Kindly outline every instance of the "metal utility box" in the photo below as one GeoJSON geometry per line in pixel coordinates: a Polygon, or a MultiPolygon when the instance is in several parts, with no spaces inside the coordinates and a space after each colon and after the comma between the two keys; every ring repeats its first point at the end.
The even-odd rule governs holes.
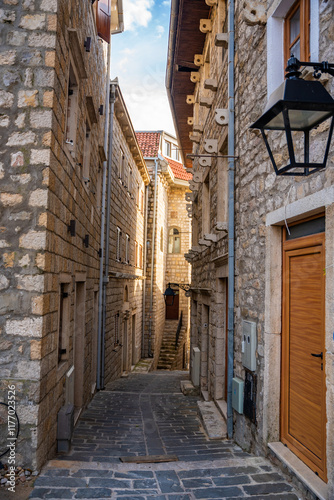
{"type": "Polygon", "coordinates": [[[243,334],[242,343],[242,360],[243,366],[251,371],[256,371],[256,323],[244,320],[242,322],[242,336],[243,334]]]}
{"type": "Polygon", "coordinates": [[[194,386],[197,387],[200,385],[200,349],[197,347],[193,347],[192,351],[191,362],[191,379],[194,386]]]}
{"type": "Polygon", "coordinates": [[[232,408],[236,410],[239,414],[243,414],[244,389],[244,382],[240,378],[236,377],[232,379],[232,408]]]}
{"type": "Polygon", "coordinates": [[[70,449],[70,445],[73,432],[74,428],[74,408],[73,404],[68,404],[60,408],[58,413],[57,432],[58,452],[68,452],[70,449]]]}

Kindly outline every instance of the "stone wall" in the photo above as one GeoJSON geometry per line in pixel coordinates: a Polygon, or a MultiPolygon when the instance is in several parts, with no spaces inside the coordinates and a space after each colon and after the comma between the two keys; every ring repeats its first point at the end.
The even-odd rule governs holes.
{"type": "Polygon", "coordinates": [[[82,406],[91,398],[91,382],[92,342],[94,337],[96,316],[93,303],[98,282],[100,223],[100,208],[97,202],[99,183],[99,146],[103,144],[104,117],[98,114],[98,107],[104,103],[105,87],[105,45],[98,41],[91,2],[44,0],[7,0],[0,9],[1,37],[0,63],[1,67],[0,96],[2,144],[0,170],[1,197],[1,290],[4,298],[1,302],[0,332],[3,357],[1,364],[2,390],[10,383],[16,384],[17,410],[22,427],[17,447],[17,464],[37,468],[55,452],[57,412],[65,402],[65,374],[74,362],[73,353],[75,322],[84,311],[83,354],[87,362],[82,368],[82,406]],[[72,157],[66,145],[66,116],[70,55],[71,50],[73,64],[82,77],[87,72],[87,78],[80,78],[78,84],[77,149],[72,157]],[[65,283],[69,293],[68,350],[58,364],[59,307],[61,283],[65,283]],[[89,113],[96,117],[91,127],[91,145],[90,182],[84,183],[82,170],[86,120],[89,113]],[[84,283],[85,297],[81,312],[77,310],[75,292],[77,283],[84,283]],[[91,53],[84,52],[83,42],[87,36],[92,36],[91,53]],[[76,235],[71,237],[68,228],[71,219],[76,221],[76,235]],[[89,238],[88,248],[82,242],[87,234],[89,238]],[[92,107],[87,110],[87,97],[91,98],[92,107]]]}
{"type": "MultiPolygon", "coordinates": [[[[266,454],[268,441],[279,440],[279,398],[280,356],[281,314],[273,303],[275,297],[280,299],[280,274],[276,287],[267,280],[281,267],[280,251],[282,240],[282,229],[268,222],[277,209],[281,215],[273,224],[284,226],[284,211],[289,214],[290,219],[306,217],[312,213],[311,199],[317,199],[315,211],[326,212],[327,261],[332,262],[331,233],[331,198],[326,198],[327,191],[333,184],[333,156],[330,152],[327,169],[307,177],[277,177],[273,170],[263,141],[258,131],[253,131],[248,128],[262,113],[267,101],[267,64],[274,65],[275,61],[267,60],[267,46],[268,26],[265,11],[273,12],[280,2],[246,2],[236,1],[235,17],[235,156],[235,248],[234,375],[245,379],[241,348],[243,320],[255,322],[257,335],[256,372],[257,379],[256,424],[244,415],[234,414],[235,439],[243,448],[266,454]]],[[[226,306],[227,267],[227,239],[218,223],[227,223],[226,160],[213,158],[211,168],[200,167],[197,159],[193,161],[194,173],[199,175],[198,182],[192,183],[193,215],[194,227],[198,225],[198,239],[194,240],[191,254],[192,270],[192,344],[201,348],[201,389],[214,399],[225,398],[225,360],[226,316],[223,312],[226,306]],[[205,233],[212,233],[214,238],[205,238],[205,233]],[[209,221],[207,225],[207,211],[209,206],[209,221]]],[[[218,9],[223,10],[225,2],[218,2],[211,10],[212,31],[207,34],[203,53],[205,61],[210,53],[210,79],[216,79],[218,85],[217,92],[203,87],[209,71],[204,65],[199,67],[199,81],[195,87],[194,126],[194,153],[204,154],[205,139],[217,139],[219,154],[226,154],[227,127],[218,125],[215,119],[215,109],[227,108],[227,64],[219,65],[219,57],[226,57],[226,50],[215,47],[215,35],[221,32],[218,9]],[[201,105],[202,97],[211,98],[211,102],[201,105]]],[[[327,367],[327,461],[329,482],[332,489],[333,465],[333,375],[332,371],[333,343],[328,321],[328,311],[333,309],[333,301],[326,293],[327,321],[326,325],[327,367]]],[[[332,25],[333,7],[331,2],[319,1],[319,60],[334,60],[334,41],[332,25]]],[[[320,158],[329,124],[325,123],[312,132],[311,156],[316,160],[320,158]]],[[[283,147],[283,133],[276,132],[272,146],[276,161],[280,167],[287,157],[283,147]]],[[[334,89],[333,78],[325,75],[320,79],[332,96],[334,89]]],[[[331,288],[331,275],[326,272],[327,287],[331,288]]],[[[303,78],[313,78],[309,72],[304,71],[303,78]]]]}
{"type": "Polygon", "coordinates": [[[122,372],[130,370],[131,366],[139,361],[142,353],[143,282],[143,262],[136,262],[136,243],[141,246],[144,252],[144,227],[145,205],[141,211],[137,188],[144,193],[146,188],[141,174],[134,159],[130,144],[117,117],[119,113],[115,112],[114,118],[112,164],[111,170],[112,174],[111,219],[110,233],[109,274],[110,278],[107,289],[106,357],[106,383],[120,376],[122,372]],[[117,226],[122,230],[120,252],[120,260],[116,260],[117,226]],[[119,176],[119,167],[122,160],[120,151],[123,151],[126,159],[125,166],[126,171],[122,180],[119,176]],[[130,166],[132,173],[132,186],[128,186],[127,173],[130,166]],[[129,247],[128,262],[126,259],[126,235],[129,235],[129,247]],[[115,332],[117,323],[119,332],[115,332]]]}

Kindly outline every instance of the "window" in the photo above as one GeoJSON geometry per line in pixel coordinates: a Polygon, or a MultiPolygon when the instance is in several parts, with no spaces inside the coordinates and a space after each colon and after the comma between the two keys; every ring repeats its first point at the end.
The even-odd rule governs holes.
{"type": "Polygon", "coordinates": [[[74,68],[72,64],[70,64],[68,87],[67,117],[66,115],[66,135],[65,140],[66,146],[73,159],[76,155],[76,143],[77,129],[78,107],[78,79],[75,72],[74,68]]]}
{"type": "Polygon", "coordinates": [[[90,125],[88,121],[86,121],[86,127],[84,141],[83,163],[82,177],[85,187],[88,188],[89,186],[90,180],[89,176],[90,168],[91,142],[91,129],[90,125]]]}
{"type": "Polygon", "coordinates": [[[108,43],[110,43],[111,21],[111,0],[99,0],[96,4],[96,20],[98,36],[108,43]]]}
{"type": "Polygon", "coordinates": [[[139,246],[137,241],[135,241],[135,267],[139,267],[139,246]]]}
{"type": "Polygon", "coordinates": [[[141,190],[140,195],[140,210],[142,214],[144,211],[144,194],[143,190],[141,190]]]}
{"type": "Polygon", "coordinates": [[[116,313],[114,317],[114,321],[115,337],[115,344],[119,344],[119,313],[116,313]]]}
{"type": "Polygon", "coordinates": [[[163,228],[161,228],[160,235],[160,251],[163,252],[164,245],[162,244],[164,243],[163,240],[163,228]]]}
{"type": "Polygon", "coordinates": [[[295,50],[294,41],[298,42],[298,33],[300,36],[301,49],[300,56],[301,60],[306,59],[317,61],[319,60],[319,45],[320,35],[319,21],[320,13],[319,0],[284,0],[278,2],[272,2],[272,7],[268,7],[267,36],[267,97],[269,97],[284,80],[286,63],[290,55],[291,44],[295,50]],[[288,32],[296,20],[295,14],[299,7],[300,17],[300,27],[296,29],[298,32],[294,40],[291,40],[288,32]]]}
{"type": "Polygon", "coordinates": [[[174,144],[172,144],[172,147],[171,156],[174,160],[179,161],[179,153],[178,146],[174,144]]]}
{"type": "Polygon", "coordinates": [[[181,243],[180,232],[179,228],[174,227],[169,229],[168,246],[168,253],[180,253],[181,249],[181,243]]]}
{"type": "Polygon", "coordinates": [[[120,228],[118,227],[117,226],[117,231],[116,248],[116,260],[120,262],[121,260],[121,237],[122,233],[120,228]]]}
{"type": "Polygon", "coordinates": [[[140,268],[143,268],[143,248],[141,244],[139,246],[139,260],[138,258],[139,262],[138,263],[140,268]]]}
{"type": "Polygon", "coordinates": [[[132,169],[129,164],[128,167],[128,178],[127,185],[129,194],[132,194],[132,187],[133,189],[132,182],[132,178],[133,172],[132,174],[132,169]]]}
{"type": "Polygon", "coordinates": [[[139,209],[140,201],[140,189],[138,181],[136,183],[136,204],[139,209]]]}
{"type": "Polygon", "coordinates": [[[169,157],[171,157],[171,146],[172,146],[170,142],[169,141],[165,141],[164,146],[165,146],[164,150],[165,148],[165,155],[169,157]]]}
{"type": "Polygon", "coordinates": [[[130,237],[127,233],[126,235],[125,250],[125,260],[128,265],[130,262],[130,237]]]}
{"type": "Polygon", "coordinates": [[[210,233],[210,186],[209,177],[208,175],[202,187],[202,235],[210,233]]]}
{"type": "Polygon", "coordinates": [[[310,37],[310,23],[309,0],[297,0],[292,7],[286,16],[284,25],[285,45],[285,66],[291,54],[293,54],[298,60],[307,61],[310,59],[310,45],[309,41],[310,37]]]}
{"type": "Polygon", "coordinates": [[[125,168],[124,166],[125,162],[125,155],[123,150],[121,148],[120,150],[120,160],[118,166],[118,177],[121,181],[122,180],[124,176],[124,172],[125,168]]]}
{"type": "Polygon", "coordinates": [[[65,283],[61,283],[59,289],[59,313],[58,336],[58,363],[59,363],[68,359],[69,351],[69,333],[70,311],[69,284],[65,283]]]}

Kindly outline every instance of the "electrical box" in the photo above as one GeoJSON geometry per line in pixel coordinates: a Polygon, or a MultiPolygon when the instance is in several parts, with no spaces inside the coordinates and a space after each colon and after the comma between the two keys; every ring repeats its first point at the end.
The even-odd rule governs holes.
{"type": "Polygon", "coordinates": [[[256,323],[244,320],[243,319],[242,326],[242,360],[243,366],[251,371],[256,371],[256,323]]]}
{"type": "Polygon", "coordinates": [[[236,410],[239,414],[243,414],[244,389],[244,381],[237,377],[232,378],[232,408],[236,410]]]}

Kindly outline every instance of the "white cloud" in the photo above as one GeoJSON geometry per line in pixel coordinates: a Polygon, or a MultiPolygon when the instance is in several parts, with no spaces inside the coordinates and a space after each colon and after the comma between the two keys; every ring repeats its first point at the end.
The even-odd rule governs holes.
{"type": "Polygon", "coordinates": [[[168,6],[169,7],[171,2],[169,1],[171,0],[164,0],[162,3],[163,6],[168,6]]]}
{"type": "Polygon", "coordinates": [[[165,30],[163,26],[159,25],[157,27],[156,25],[156,30],[157,36],[158,38],[162,38],[161,37],[165,30]]]}
{"type": "Polygon", "coordinates": [[[154,0],[123,0],[125,30],[133,30],[137,27],[147,27],[149,22],[152,18],[152,14],[151,10],[154,5],[154,0]]]}

